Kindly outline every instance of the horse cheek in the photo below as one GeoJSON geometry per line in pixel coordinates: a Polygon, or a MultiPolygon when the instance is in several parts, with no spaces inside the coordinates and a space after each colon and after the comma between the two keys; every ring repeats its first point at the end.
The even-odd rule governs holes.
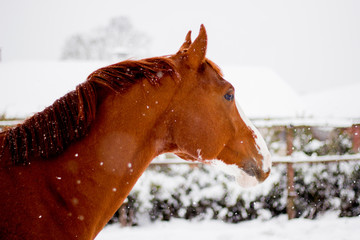
{"type": "Polygon", "coordinates": [[[217,157],[218,152],[220,152],[223,146],[225,136],[227,131],[220,122],[213,121],[212,118],[205,115],[205,117],[195,116],[189,124],[191,124],[189,136],[192,138],[189,142],[192,142],[193,146],[197,146],[191,150],[196,155],[200,158],[204,160],[209,160],[213,159],[217,157]]]}

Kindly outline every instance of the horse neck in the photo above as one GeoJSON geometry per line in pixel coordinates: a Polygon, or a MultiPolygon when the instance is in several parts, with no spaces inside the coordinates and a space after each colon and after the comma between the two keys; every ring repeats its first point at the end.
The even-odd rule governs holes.
{"type": "Polygon", "coordinates": [[[164,82],[160,87],[151,86],[147,81],[135,85],[125,94],[111,94],[103,100],[98,109],[97,116],[88,134],[84,139],[69,147],[67,151],[59,158],[63,159],[56,162],[62,166],[53,166],[58,169],[63,169],[65,175],[70,179],[72,187],[64,189],[65,193],[60,193],[75,207],[76,213],[70,213],[74,216],[77,216],[94,228],[93,233],[97,234],[112,216],[127,196],[138,179],[150,163],[153,158],[165,151],[166,144],[164,144],[166,132],[162,118],[166,113],[173,89],[173,80],[164,82]]]}

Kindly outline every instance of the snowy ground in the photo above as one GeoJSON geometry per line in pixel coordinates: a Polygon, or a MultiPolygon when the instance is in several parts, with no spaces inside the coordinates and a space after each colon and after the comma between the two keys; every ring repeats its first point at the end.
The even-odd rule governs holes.
{"type": "Polygon", "coordinates": [[[356,240],[360,239],[360,217],[348,218],[339,218],[333,213],[328,213],[324,216],[320,216],[317,220],[299,219],[288,221],[285,215],[266,221],[258,220],[248,221],[237,224],[228,224],[217,221],[203,221],[199,222],[195,221],[175,220],[168,222],[161,222],[151,223],[138,227],[133,227],[121,228],[117,225],[107,226],[98,236],[95,240],[115,240],[119,239],[136,240],[140,240],[144,239],[151,240],[191,240],[195,239],[218,240],[253,239],[260,240],[264,239],[269,240],[323,240],[356,240]]]}

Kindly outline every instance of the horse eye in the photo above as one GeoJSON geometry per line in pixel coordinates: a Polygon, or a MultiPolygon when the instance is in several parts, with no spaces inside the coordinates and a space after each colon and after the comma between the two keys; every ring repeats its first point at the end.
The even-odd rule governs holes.
{"type": "Polygon", "coordinates": [[[229,94],[225,94],[224,97],[227,101],[233,101],[234,99],[234,94],[233,94],[227,93],[229,94]]]}

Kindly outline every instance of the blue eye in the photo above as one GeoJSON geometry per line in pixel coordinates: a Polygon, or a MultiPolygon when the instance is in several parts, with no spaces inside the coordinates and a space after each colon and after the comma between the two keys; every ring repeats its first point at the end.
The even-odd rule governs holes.
{"type": "Polygon", "coordinates": [[[224,98],[228,101],[233,101],[234,99],[234,94],[233,94],[228,93],[224,95],[224,98]]]}

